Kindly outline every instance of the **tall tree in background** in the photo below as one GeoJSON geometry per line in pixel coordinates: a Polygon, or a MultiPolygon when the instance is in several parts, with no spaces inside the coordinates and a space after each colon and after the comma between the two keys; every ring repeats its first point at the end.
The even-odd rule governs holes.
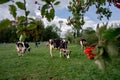
{"type": "Polygon", "coordinates": [[[7,42],[13,42],[17,41],[16,29],[15,25],[14,27],[11,27],[11,21],[7,19],[0,21],[0,43],[7,42]]]}
{"type": "Polygon", "coordinates": [[[54,26],[47,26],[45,30],[45,39],[44,37],[45,41],[49,41],[47,40],[52,39],[60,38],[55,29],[54,30],[54,26]]]}

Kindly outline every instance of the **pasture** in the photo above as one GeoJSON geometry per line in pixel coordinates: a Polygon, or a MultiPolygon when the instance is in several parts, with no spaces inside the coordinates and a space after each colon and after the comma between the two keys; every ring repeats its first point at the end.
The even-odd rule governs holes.
{"type": "Polygon", "coordinates": [[[32,48],[30,53],[25,54],[23,57],[18,57],[15,47],[15,43],[4,44],[0,44],[0,80],[119,80],[120,76],[120,59],[114,59],[111,63],[107,63],[106,61],[106,67],[107,65],[105,72],[99,70],[96,64],[94,64],[94,60],[88,60],[87,56],[86,56],[80,48],[80,45],[72,44],[70,44],[68,45],[71,51],[72,51],[70,59],[67,59],[63,57],[60,58],[59,55],[59,51],[54,50],[53,53],[53,58],[50,57],[49,52],[49,48],[45,46],[45,45],[44,41],[37,49],[34,44],[35,43],[30,43],[31,48],[32,48]]]}

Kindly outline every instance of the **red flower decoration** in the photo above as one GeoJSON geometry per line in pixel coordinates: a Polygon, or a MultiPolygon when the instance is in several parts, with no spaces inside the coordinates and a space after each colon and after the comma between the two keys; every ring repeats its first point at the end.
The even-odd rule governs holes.
{"type": "Polygon", "coordinates": [[[85,49],[84,52],[88,57],[88,59],[93,60],[96,55],[97,54],[92,53],[92,52],[94,49],[94,47],[89,47],[85,49]]]}

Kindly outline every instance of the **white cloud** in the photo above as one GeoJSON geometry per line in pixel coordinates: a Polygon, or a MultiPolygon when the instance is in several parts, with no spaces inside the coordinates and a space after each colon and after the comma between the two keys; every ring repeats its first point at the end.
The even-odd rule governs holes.
{"type": "Polygon", "coordinates": [[[104,22],[105,25],[108,21],[108,26],[109,28],[112,24],[115,28],[115,26],[120,24],[120,20],[105,21],[103,22],[104,21],[97,22],[92,20],[88,17],[85,17],[85,23],[83,27],[83,29],[87,28],[88,27],[92,27],[95,31],[96,29],[97,24],[100,24],[98,25],[102,26],[104,22]]]}
{"type": "Polygon", "coordinates": [[[9,10],[9,6],[7,6],[11,4],[9,3],[4,4],[0,5],[0,20],[8,18],[8,19],[12,19],[13,17],[10,15],[9,10]]]}
{"type": "Polygon", "coordinates": [[[59,20],[60,21],[62,21],[63,22],[61,26],[61,32],[62,30],[61,35],[61,37],[64,37],[66,32],[67,32],[67,31],[72,29],[70,26],[66,25],[67,21],[68,20],[64,18],[60,18],[56,16],[55,16],[54,20],[50,22],[47,21],[46,18],[41,18],[43,21],[45,25],[45,27],[49,25],[55,24],[56,26],[60,28],[59,20]]]}
{"type": "Polygon", "coordinates": [[[86,27],[90,27],[94,28],[94,26],[93,25],[97,23],[93,21],[88,17],[83,18],[85,19],[85,23],[83,27],[83,29],[88,28],[86,27]]]}
{"type": "Polygon", "coordinates": [[[66,7],[70,4],[68,3],[72,0],[56,0],[61,2],[60,3],[56,8],[57,9],[68,8],[66,7]]]}
{"type": "MultiPolygon", "coordinates": [[[[120,20],[112,20],[114,21],[109,21],[108,24],[108,28],[112,26],[113,24],[113,27],[118,27],[118,25],[120,25],[120,20]]],[[[92,26],[94,26],[93,29],[96,30],[96,28],[97,24],[99,24],[101,27],[103,24],[103,23],[106,24],[108,22],[101,22],[101,23],[96,23],[92,26]]],[[[120,26],[119,26],[119,27],[120,27],[120,26]]]]}

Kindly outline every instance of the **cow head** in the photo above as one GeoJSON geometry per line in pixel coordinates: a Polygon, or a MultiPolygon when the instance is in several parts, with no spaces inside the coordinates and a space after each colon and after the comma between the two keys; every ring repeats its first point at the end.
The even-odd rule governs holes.
{"type": "Polygon", "coordinates": [[[67,49],[63,51],[64,53],[64,57],[68,58],[66,59],[70,58],[71,51],[67,49]]]}
{"type": "Polygon", "coordinates": [[[25,52],[25,47],[23,42],[17,42],[16,45],[17,52],[21,54],[25,52]]]}

